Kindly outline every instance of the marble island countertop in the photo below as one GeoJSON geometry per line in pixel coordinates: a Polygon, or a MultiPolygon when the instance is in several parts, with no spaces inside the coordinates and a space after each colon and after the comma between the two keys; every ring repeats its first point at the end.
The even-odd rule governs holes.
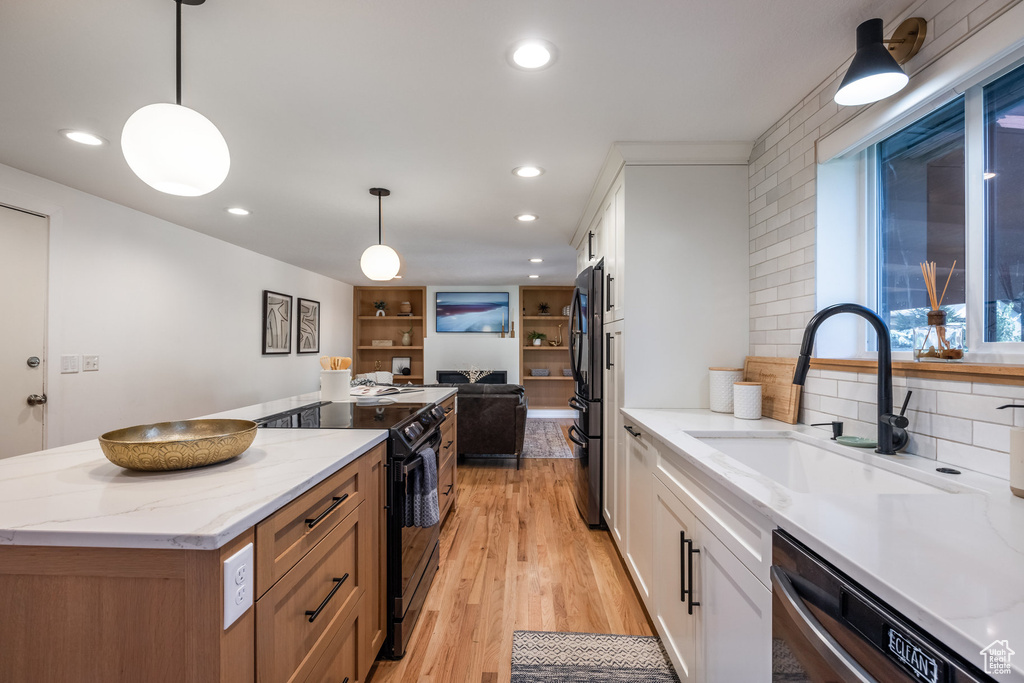
{"type": "MultiPolygon", "coordinates": [[[[1007,481],[964,470],[955,480],[961,493],[819,493],[792,491],[726,455],[697,438],[739,432],[796,432],[829,443],[824,431],[765,419],[753,422],[703,410],[622,409],[622,413],[682,458],[683,463],[712,477],[747,504],[805,544],[979,669],[984,661],[980,651],[996,640],[1005,640],[1020,653],[1024,643],[1024,500],[1011,495],[1007,481]]],[[[914,456],[877,456],[919,472],[922,479],[934,478],[938,462],[914,456]]],[[[999,680],[1024,681],[1024,657],[1016,658],[1010,675],[998,676],[999,680]]]]}
{"type": "MultiPolygon", "coordinates": [[[[386,439],[386,430],[354,429],[260,429],[251,447],[234,459],[206,467],[172,472],[133,472],[110,463],[94,440],[0,460],[0,545],[205,549],[218,548],[386,439]]],[[[204,417],[254,419],[320,401],[319,391],[223,412],[204,417]]],[[[431,388],[391,397],[402,403],[438,402],[455,393],[455,388],[431,388]]]]}

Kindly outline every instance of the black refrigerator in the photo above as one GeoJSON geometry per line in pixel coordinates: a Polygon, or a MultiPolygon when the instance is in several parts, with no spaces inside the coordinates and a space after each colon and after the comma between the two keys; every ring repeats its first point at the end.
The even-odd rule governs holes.
{"type": "Polygon", "coordinates": [[[574,394],[568,405],[578,413],[568,435],[574,444],[575,465],[574,495],[577,506],[584,520],[592,527],[602,527],[601,505],[602,477],[602,393],[604,361],[603,347],[604,273],[603,260],[594,266],[587,268],[577,276],[571,309],[569,342],[570,360],[575,386],[574,394]]]}

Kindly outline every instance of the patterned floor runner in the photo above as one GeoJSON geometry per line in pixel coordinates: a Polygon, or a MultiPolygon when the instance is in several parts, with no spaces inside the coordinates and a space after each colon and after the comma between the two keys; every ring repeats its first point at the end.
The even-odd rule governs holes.
{"type": "Polygon", "coordinates": [[[513,640],[511,683],[590,683],[598,681],[641,683],[680,683],[658,637],[556,632],[514,631],[513,640]]]}

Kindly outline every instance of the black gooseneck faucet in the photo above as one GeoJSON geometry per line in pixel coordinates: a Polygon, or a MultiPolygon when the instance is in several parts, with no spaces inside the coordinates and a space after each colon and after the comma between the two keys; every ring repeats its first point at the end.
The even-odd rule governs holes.
{"type": "Polygon", "coordinates": [[[905,448],[909,440],[909,436],[906,431],[909,421],[904,415],[907,405],[906,401],[900,414],[893,414],[893,401],[891,347],[890,335],[887,325],[875,312],[859,304],[845,303],[826,307],[813,316],[806,327],[796,368],[793,383],[797,385],[803,385],[810,367],[810,356],[812,352],[816,333],[821,324],[830,317],[843,313],[853,313],[867,320],[875,330],[878,340],[878,361],[877,404],[878,416],[876,453],[892,455],[905,448]]]}

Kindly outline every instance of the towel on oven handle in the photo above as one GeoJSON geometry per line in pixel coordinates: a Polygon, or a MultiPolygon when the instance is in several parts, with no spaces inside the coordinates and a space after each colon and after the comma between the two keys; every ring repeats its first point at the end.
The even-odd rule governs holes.
{"type": "Polygon", "coordinates": [[[438,524],[440,520],[438,489],[437,457],[435,451],[429,448],[425,448],[419,452],[424,464],[408,474],[409,479],[407,489],[409,493],[406,497],[404,515],[404,526],[409,527],[413,526],[426,528],[438,524]]]}

